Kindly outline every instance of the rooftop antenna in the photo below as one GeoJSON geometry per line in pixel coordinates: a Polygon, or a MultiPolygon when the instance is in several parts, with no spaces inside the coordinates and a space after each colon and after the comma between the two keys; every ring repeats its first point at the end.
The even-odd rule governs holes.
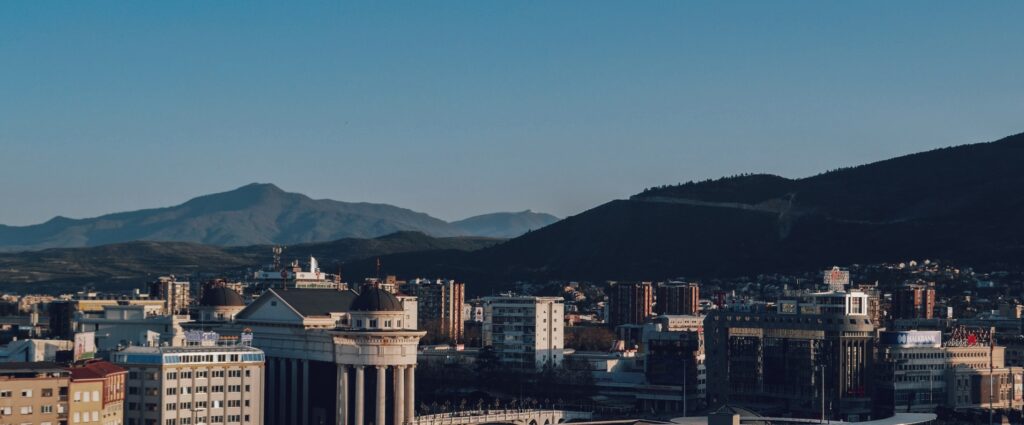
{"type": "Polygon", "coordinates": [[[281,270],[281,263],[280,265],[281,255],[283,251],[283,247],[279,245],[275,245],[272,249],[273,255],[273,267],[275,271],[281,270]]]}
{"type": "Polygon", "coordinates": [[[377,257],[376,262],[376,276],[378,281],[378,283],[381,277],[381,261],[380,257],[377,257]]]}

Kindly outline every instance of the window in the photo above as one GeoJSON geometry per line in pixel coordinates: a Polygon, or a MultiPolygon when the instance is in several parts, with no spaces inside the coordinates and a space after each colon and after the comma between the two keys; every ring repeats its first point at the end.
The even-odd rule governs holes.
{"type": "Polygon", "coordinates": [[[44,405],[40,407],[41,414],[42,413],[53,413],[53,405],[44,405]]]}
{"type": "Polygon", "coordinates": [[[224,377],[224,371],[222,370],[217,370],[212,372],[212,377],[217,378],[219,377],[222,378],[224,377]]]}
{"type": "Polygon", "coordinates": [[[177,392],[177,388],[175,387],[171,387],[166,389],[166,394],[169,395],[176,395],[177,392]]]}
{"type": "Polygon", "coordinates": [[[82,395],[80,391],[76,391],[74,394],[74,396],[73,401],[78,402],[82,400],[82,395]]]}
{"type": "Polygon", "coordinates": [[[82,401],[85,402],[90,402],[91,400],[90,393],[87,391],[82,393],[82,401]]]}
{"type": "Polygon", "coordinates": [[[165,410],[171,411],[176,410],[177,406],[176,407],[176,403],[167,403],[166,406],[165,410]]]}
{"type": "Polygon", "coordinates": [[[177,372],[168,372],[166,375],[167,379],[177,379],[177,372]]]}
{"type": "Polygon", "coordinates": [[[0,391],[0,398],[10,398],[12,395],[12,391],[8,390],[2,390],[4,391],[0,391]]]}
{"type": "Polygon", "coordinates": [[[21,414],[26,415],[31,414],[33,413],[33,409],[32,406],[24,406],[20,408],[20,410],[21,414]]]}
{"type": "Polygon", "coordinates": [[[42,389],[41,394],[44,397],[52,397],[53,395],[53,389],[51,388],[45,388],[47,389],[42,389]]]}
{"type": "Polygon", "coordinates": [[[240,392],[241,390],[241,385],[229,385],[228,387],[228,391],[231,392],[240,392]]]}
{"type": "Polygon", "coordinates": [[[79,412],[75,412],[73,415],[73,422],[75,423],[79,423],[80,421],[80,414],[79,412]]]}
{"type": "Polygon", "coordinates": [[[31,389],[25,389],[21,391],[21,396],[24,397],[32,397],[32,395],[33,393],[31,389]]]}
{"type": "Polygon", "coordinates": [[[93,411],[92,414],[92,420],[95,422],[99,421],[99,412],[97,411],[93,411]]]}

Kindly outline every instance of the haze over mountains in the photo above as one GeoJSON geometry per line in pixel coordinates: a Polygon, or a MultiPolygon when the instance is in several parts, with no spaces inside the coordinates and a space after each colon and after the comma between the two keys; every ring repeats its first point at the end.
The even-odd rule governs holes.
{"type": "Polygon", "coordinates": [[[52,248],[86,247],[134,241],[166,241],[189,242],[221,246],[238,246],[262,244],[290,244],[329,241],[345,238],[373,238],[401,231],[416,231],[437,237],[469,236],[512,237],[557,221],[553,216],[529,212],[488,214],[450,223],[422,213],[386,204],[340,202],[332,200],[314,200],[303,194],[286,192],[272,184],[253,183],[231,191],[198,197],[176,206],[110,214],[94,218],[76,219],[58,217],[41,224],[17,227],[0,225],[0,252],[52,248]]]}

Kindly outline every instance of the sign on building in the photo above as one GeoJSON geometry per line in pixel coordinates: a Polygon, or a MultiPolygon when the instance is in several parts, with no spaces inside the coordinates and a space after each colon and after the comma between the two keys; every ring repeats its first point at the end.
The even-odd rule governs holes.
{"type": "Polygon", "coordinates": [[[937,348],[941,347],[942,341],[942,331],[903,331],[899,332],[893,331],[888,332],[882,332],[880,336],[880,341],[882,344],[903,347],[928,347],[937,348]]]}
{"type": "Polygon", "coordinates": [[[95,343],[95,332],[79,332],[74,335],[74,342],[73,357],[75,361],[94,358],[97,350],[95,343]]]}

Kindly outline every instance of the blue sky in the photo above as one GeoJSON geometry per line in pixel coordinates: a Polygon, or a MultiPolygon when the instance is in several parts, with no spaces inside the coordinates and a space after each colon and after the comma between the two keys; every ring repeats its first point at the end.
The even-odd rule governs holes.
{"type": "Polygon", "coordinates": [[[1022,2],[656,2],[258,2],[27,2],[0,2],[0,224],[40,223],[54,216],[87,217],[108,212],[176,204],[191,197],[256,182],[268,182],[318,198],[392,203],[450,220],[486,212],[533,209],[565,216],[655,185],[748,172],[766,172],[795,177],[937,147],[992,140],[1024,130],[1024,39],[1022,2]]]}

